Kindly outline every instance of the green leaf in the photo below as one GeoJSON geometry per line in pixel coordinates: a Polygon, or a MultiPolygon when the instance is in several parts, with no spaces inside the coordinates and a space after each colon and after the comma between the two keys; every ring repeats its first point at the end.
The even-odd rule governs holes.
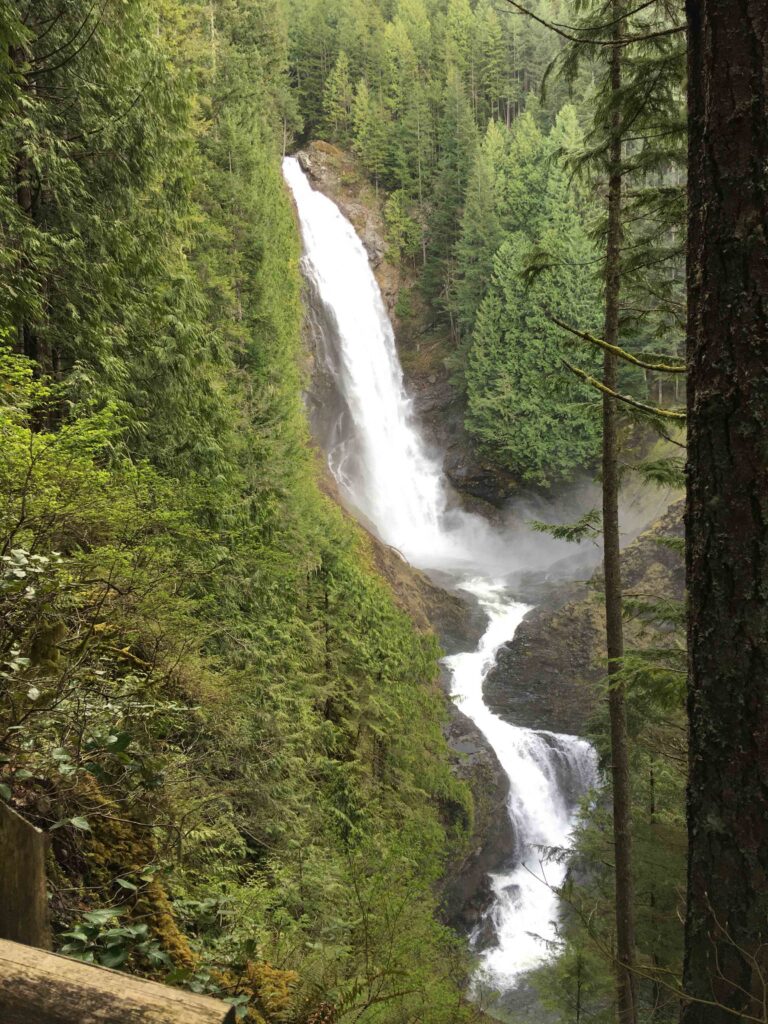
{"type": "Polygon", "coordinates": [[[114,754],[123,752],[128,747],[133,737],[128,732],[122,732],[115,735],[110,735],[106,744],[106,748],[109,752],[114,754]]]}
{"type": "Polygon", "coordinates": [[[11,799],[12,792],[10,787],[6,784],[0,782],[0,796],[7,801],[11,799]]]}
{"type": "Polygon", "coordinates": [[[108,950],[104,953],[100,954],[99,961],[102,966],[114,969],[119,967],[128,960],[129,950],[124,946],[116,946],[108,950]]]}

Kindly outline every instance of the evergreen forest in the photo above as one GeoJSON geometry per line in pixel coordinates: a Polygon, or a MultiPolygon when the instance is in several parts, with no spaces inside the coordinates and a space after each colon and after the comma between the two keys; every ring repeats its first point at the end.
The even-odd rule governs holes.
{"type": "Polygon", "coordinates": [[[0,1024],[237,1020],[252,1024],[733,1024],[768,1024],[768,5],[754,0],[0,0],[0,1024]],[[362,402],[344,359],[342,301],[373,303],[391,343],[399,433],[386,436],[405,492],[437,511],[427,530],[441,539],[480,538],[498,565],[422,563],[356,495],[378,480],[354,432],[387,390],[374,381],[362,402]],[[206,1005],[210,1016],[153,1016],[112,1001],[106,1017],[55,975],[71,962],[87,967],[82,985],[109,985],[106,967],[206,1005]],[[332,244],[333,217],[351,222],[375,293],[326,298],[313,254],[332,244]],[[524,823],[528,757],[570,825],[556,841],[524,823]],[[517,776],[485,725],[485,713],[524,732],[517,776]],[[504,939],[529,896],[516,868],[554,908],[504,939]],[[50,990],[16,965],[22,946],[53,963],[50,990]],[[459,697],[462,658],[475,658],[480,712],[459,697]],[[310,208],[284,168],[337,204],[310,208]],[[515,607],[521,613],[503,637],[493,624],[515,607]]]}

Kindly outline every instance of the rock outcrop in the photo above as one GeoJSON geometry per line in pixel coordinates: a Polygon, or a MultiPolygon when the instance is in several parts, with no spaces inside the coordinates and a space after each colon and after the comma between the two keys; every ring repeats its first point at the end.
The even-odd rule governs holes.
{"type": "MultiPolygon", "coordinates": [[[[500,649],[496,665],[486,679],[484,693],[486,701],[496,713],[517,724],[580,735],[585,731],[601,692],[598,684],[605,674],[604,617],[601,573],[597,571],[589,583],[560,584],[527,615],[512,641],[500,649]]],[[[678,553],[662,543],[664,537],[683,537],[683,503],[679,501],[622,552],[624,593],[634,597],[682,599],[684,592],[684,564],[678,553]]],[[[629,620],[626,625],[627,647],[643,644],[642,623],[629,620]]]]}

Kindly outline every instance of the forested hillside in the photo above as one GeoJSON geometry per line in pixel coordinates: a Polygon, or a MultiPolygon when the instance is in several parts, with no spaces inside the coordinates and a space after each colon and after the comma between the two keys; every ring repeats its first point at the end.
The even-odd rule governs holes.
{"type": "Polygon", "coordinates": [[[235,1000],[248,1020],[324,1020],[325,1007],[380,1020],[456,1021],[467,959],[458,940],[436,922],[433,882],[472,821],[469,795],[448,771],[433,639],[418,633],[373,570],[369,543],[318,490],[302,405],[298,237],[279,171],[284,133],[298,122],[287,73],[286,14],[273,2],[185,3],[59,4],[55,0],[3,6],[1,153],[2,517],[2,797],[52,836],[54,863],[51,901],[56,948],[96,963],[142,972],[235,1000]]]}
{"type": "MultiPolygon", "coordinates": [[[[594,709],[587,728],[610,779],[602,799],[588,806],[577,832],[575,869],[562,890],[564,913],[553,950],[559,955],[534,977],[544,1003],[562,1019],[612,1020],[616,1013],[616,930],[624,921],[635,977],[619,983],[618,1012],[622,1020],[672,1019],[682,966],[681,909],[684,903],[685,693],[680,509],[665,518],[644,546],[640,571],[633,550],[619,560],[618,488],[633,478],[646,486],[681,486],[684,384],[679,376],[684,325],[684,46],[677,7],[656,2],[616,14],[610,4],[498,4],[460,0],[431,4],[414,0],[357,8],[294,0],[291,68],[306,119],[304,132],[352,149],[381,194],[391,259],[400,262],[402,287],[396,310],[407,334],[432,341],[462,394],[466,429],[483,454],[521,482],[550,489],[602,462],[603,506],[554,534],[578,541],[602,533],[614,560],[593,580],[589,597],[564,611],[567,633],[557,618],[536,638],[538,658],[562,659],[554,682],[589,680],[582,702],[594,709]],[[631,42],[611,51],[609,37],[617,23],[631,42]],[[615,848],[624,836],[627,849],[621,881],[615,848]],[[574,646],[587,632],[586,655],[575,665],[574,646]],[[615,678],[605,679],[606,654],[615,678]]],[[[493,1011],[518,1020],[516,998],[493,1011]]]]}
{"type": "MultiPolygon", "coordinates": [[[[383,190],[391,256],[409,269],[397,311],[417,336],[444,339],[435,352],[449,368],[463,397],[466,427],[482,455],[520,480],[550,487],[595,464],[599,450],[599,402],[561,366],[565,356],[591,374],[600,365],[600,350],[579,344],[551,322],[562,317],[594,335],[601,321],[603,209],[596,186],[604,172],[607,106],[605,48],[588,46],[589,28],[582,27],[583,46],[551,28],[572,19],[571,5],[557,0],[542,0],[527,6],[534,18],[494,0],[356,4],[291,0],[291,73],[303,120],[302,132],[353,149],[377,186],[383,190]]],[[[624,227],[632,235],[634,310],[625,311],[625,324],[638,350],[676,354],[681,343],[682,210],[680,206],[683,68],[679,38],[665,34],[627,54],[632,80],[632,158],[636,214],[624,227]],[[649,80],[655,82],[647,103],[641,90],[649,80]]],[[[659,379],[623,371],[621,384],[638,399],[661,393],[659,379]]],[[[637,29],[670,22],[664,3],[653,3],[638,15],[637,29]]],[[[583,15],[584,26],[601,19],[599,3],[583,15]]]]}

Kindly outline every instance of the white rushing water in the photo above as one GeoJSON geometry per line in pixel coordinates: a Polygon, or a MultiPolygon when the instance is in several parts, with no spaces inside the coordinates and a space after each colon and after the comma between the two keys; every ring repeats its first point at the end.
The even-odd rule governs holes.
{"type": "Polygon", "coordinates": [[[553,889],[563,881],[565,866],[545,858],[541,848],[567,847],[579,799],[597,779],[593,749],[582,739],[513,726],[494,714],[483,700],[483,683],[499,648],[511,639],[529,608],[511,596],[502,578],[521,562],[508,537],[492,529],[485,520],[452,507],[439,462],[429,454],[414,422],[395,345],[392,327],[366,252],[356,232],[333,202],[312,188],[296,159],[286,158],[283,173],[296,201],[304,245],[303,272],[323,310],[329,366],[344,400],[346,422],[328,451],[329,464],[346,500],[386,542],[396,548],[416,567],[451,572],[457,586],[473,595],[488,616],[488,625],[477,650],[446,658],[458,706],[484,733],[510,780],[509,812],[518,843],[509,872],[492,877],[496,899],[491,911],[499,944],[483,954],[483,965],[491,983],[505,989],[547,956],[547,940],[553,939],[558,907],[553,889]]]}
{"type": "Polygon", "coordinates": [[[459,699],[459,707],[483,731],[510,780],[509,812],[519,844],[515,864],[505,873],[491,876],[496,901],[491,911],[499,943],[483,955],[484,967],[491,984],[510,989],[520,974],[540,963],[547,953],[547,943],[554,939],[558,907],[554,889],[563,883],[567,866],[560,860],[548,860],[543,850],[568,848],[577,800],[596,782],[596,757],[590,744],[580,738],[514,726],[493,713],[483,701],[483,681],[495,662],[497,650],[513,636],[529,607],[509,599],[502,584],[478,577],[462,584],[462,588],[474,594],[490,619],[477,651],[453,655],[445,660],[453,676],[453,692],[459,699]]]}

